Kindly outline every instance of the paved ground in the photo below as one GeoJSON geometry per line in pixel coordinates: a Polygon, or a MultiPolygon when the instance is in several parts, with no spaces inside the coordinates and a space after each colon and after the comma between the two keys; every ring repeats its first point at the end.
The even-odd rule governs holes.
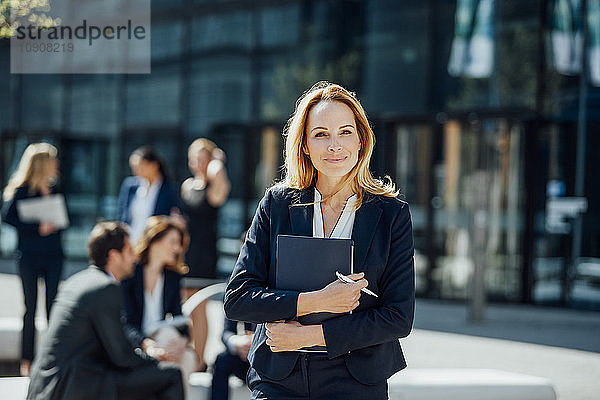
{"type": "MultiPolygon", "coordinates": [[[[559,400],[596,400],[600,398],[600,313],[531,306],[511,305],[488,305],[485,321],[477,324],[469,323],[467,308],[463,304],[426,300],[417,300],[415,328],[412,334],[402,342],[410,368],[444,367],[459,368],[489,368],[522,373],[547,378],[554,384],[559,400]]],[[[11,263],[0,260],[0,317],[19,317],[23,311],[22,298],[18,278],[11,263]]],[[[210,333],[211,337],[207,346],[207,359],[212,361],[222,347],[218,340],[222,322],[222,311],[219,303],[213,302],[209,307],[210,333]]],[[[83,263],[68,264],[66,276],[80,268],[83,263]]]]}

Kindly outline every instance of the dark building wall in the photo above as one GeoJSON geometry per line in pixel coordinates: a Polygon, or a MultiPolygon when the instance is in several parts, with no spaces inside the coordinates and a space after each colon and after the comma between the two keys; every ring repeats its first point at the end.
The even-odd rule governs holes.
{"type": "MultiPolygon", "coordinates": [[[[573,195],[579,78],[556,73],[552,61],[553,3],[548,1],[475,1],[478,8],[465,19],[456,20],[461,1],[349,1],[152,1],[152,74],[143,75],[10,75],[8,40],[0,40],[0,102],[0,180],[4,185],[25,146],[33,140],[49,140],[60,146],[62,180],[68,194],[73,225],[64,237],[69,257],[83,257],[87,235],[96,218],[114,218],[118,185],[128,173],[127,155],[141,144],[152,144],[167,161],[172,178],[178,182],[187,177],[186,148],[198,136],[211,137],[228,155],[227,167],[233,184],[232,196],[221,212],[220,226],[223,274],[231,268],[239,234],[245,229],[263,192],[279,175],[283,142],[280,133],[297,97],[317,80],[334,80],[357,92],[378,136],[372,168],[377,175],[389,174],[401,188],[413,211],[419,295],[465,300],[477,250],[485,255],[487,292],[490,298],[507,301],[532,301],[595,307],[598,303],[598,275],[581,273],[571,261],[571,234],[550,233],[545,227],[547,182],[557,180],[565,182],[565,195],[573,195]],[[453,53],[461,38],[481,46],[470,64],[460,57],[452,64],[453,53]],[[473,237],[476,214],[486,221],[486,246],[475,249],[473,237]],[[487,195],[480,202],[474,182],[483,182],[487,195]],[[480,73],[486,62],[492,63],[488,73],[480,73]],[[576,286],[576,295],[564,294],[576,286]],[[480,68],[478,77],[468,70],[480,68]]],[[[589,258],[592,270],[600,264],[600,244],[595,176],[598,169],[599,87],[588,87],[588,138],[585,187],[590,206],[584,220],[582,256],[589,258]]],[[[14,250],[14,233],[3,224],[0,247],[6,257],[14,250]]]]}

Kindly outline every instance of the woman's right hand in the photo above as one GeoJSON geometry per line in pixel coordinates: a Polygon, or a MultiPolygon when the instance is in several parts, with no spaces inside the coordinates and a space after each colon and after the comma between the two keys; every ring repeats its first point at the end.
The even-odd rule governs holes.
{"type": "Polygon", "coordinates": [[[169,341],[164,348],[165,354],[165,361],[176,362],[181,359],[187,347],[188,342],[187,338],[183,336],[178,337],[174,338],[169,341]]]}
{"type": "Polygon", "coordinates": [[[368,286],[368,281],[364,277],[364,273],[355,273],[357,274],[348,275],[349,278],[355,281],[355,283],[344,283],[337,279],[329,284],[324,288],[320,290],[321,306],[323,312],[338,313],[345,313],[353,310],[358,306],[361,293],[361,289],[368,286]]]}
{"type": "Polygon", "coordinates": [[[54,224],[50,222],[42,222],[39,224],[39,228],[38,230],[40,235],[43,236],[47,236],[55,232],[56,228],[54,224]]]}
{"type": "Polygon", "coordinates": [[[336,280],[332,282],[322,289],[309,292],[303,292],[299,294],[297,304],[297,316],[301,316],[309,314],[322,312],[337,313],[345,313],[354,310],[359,304],[359,300],[361,293],[361,289],[368,286],[368,282],[364,277],[364,273],[355,273],[347,276],[356,282],[352,283],[346,283],[336,280]]]}

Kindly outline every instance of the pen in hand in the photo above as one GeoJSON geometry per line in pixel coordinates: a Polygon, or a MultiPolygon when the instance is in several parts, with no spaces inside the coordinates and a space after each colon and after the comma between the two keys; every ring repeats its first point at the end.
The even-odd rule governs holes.
{"type": "MultiPolygon", "coordinates": [[[[354,283],[356,282],[342,274],[338,271],[335,271],[336,275],[338,279],[339,280],[344,283],[354,283]]],[[[362,288],[361,291],[372,296],[377,297],[379,296],[367,288],[362,288]]]]}

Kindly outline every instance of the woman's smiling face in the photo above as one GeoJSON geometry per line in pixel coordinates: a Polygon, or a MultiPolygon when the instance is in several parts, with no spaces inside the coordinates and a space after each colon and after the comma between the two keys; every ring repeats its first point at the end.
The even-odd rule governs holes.
{"type": "Polygon", "coordinates": [[[175,229],[170,229],[165,235],[151,244],[150,251],[150,257],[152,258],[156,257],[160,262],[166,265],[175,265],[179,256],[183,250],[182,243],[182,238],[180,232],[175,229]]]}
{"type": "Polygon", "coordinates": [[[334,101],[321,101],[310,110],[307,119],[305,145],[304,151],[309,157],[318,174],[330,178],[343,178],[354,168],[358,161],[359,150],[361,146],[354,115],[351,109],[345,103],[334,101]]]}

